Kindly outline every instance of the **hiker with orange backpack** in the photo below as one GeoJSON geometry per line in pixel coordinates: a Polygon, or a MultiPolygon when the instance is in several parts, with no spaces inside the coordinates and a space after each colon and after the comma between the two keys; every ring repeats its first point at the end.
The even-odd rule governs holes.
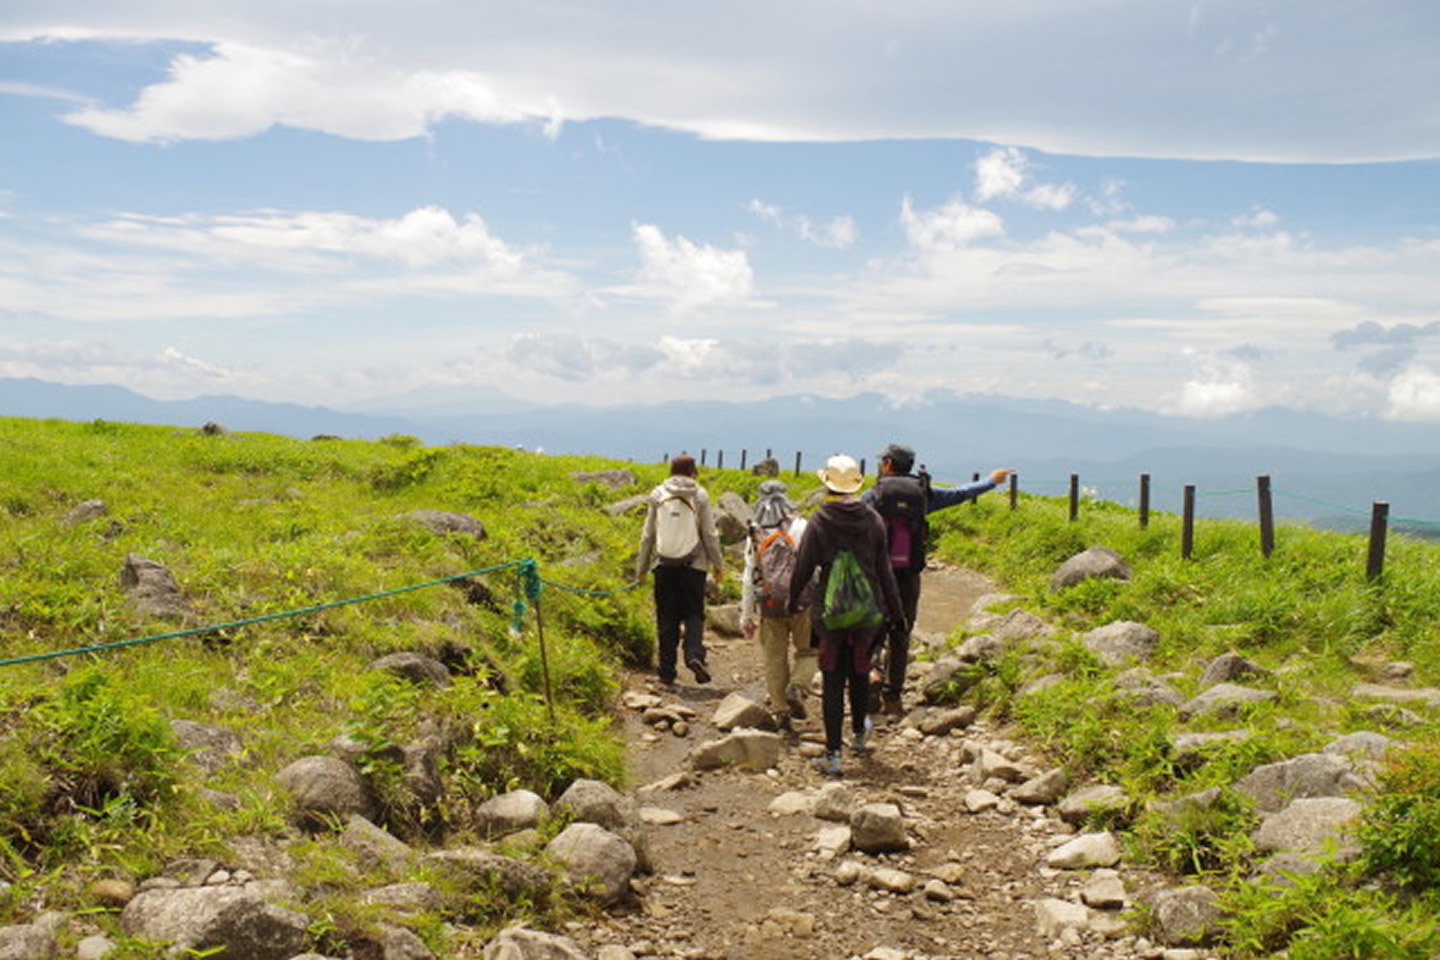
{"type": "Polygon", "coordinates": [[[719,582],[723,575],[723,558],[707,491],[697,482],[698,471],[693,456],[681,455],[671,459],[670,476],[650,493],[636,565],[636,579],[640,580],[653,570],[657,633],[658,661],[657,675],[662,685],[674,685],[677,673],[677,652],[683,631],[683,660],[698,684],[711,681],[704,644],[705,592],[707,570],[719,582]]]}
{"type": "Polygon", "coordinates": [[[770,709],[781,729],[792,729],[792,721],[808,717],[804,699],[817,670],[817,655],[811,644],[810,596],[803,593],[799,610],[790,611],[790,585],[799,548],[808,521],[797,515],[784,482],[770,479],[760,485],[754,514],[746,544],[741,604],[741,626],[746,639],[759,638],[770,709]]]}
{"type": "Polygon", "coordinates": [[[903,616],[898,588],[888,560],[885,530],[878,515],[856,495],[865,480],[854,458],[837,454],[817,473],[829,496],[809,521],[791,581],[789,609],[798,610],[811,577],[819,570],[812,610],[812,629],[818,640],[826,750],[814,765],[825,776],[842,776],[841,750],[847,692],[851,706],[852,754],[865,755],[872,723],[869,716],[870,652],[887,624],[903,616]]]}

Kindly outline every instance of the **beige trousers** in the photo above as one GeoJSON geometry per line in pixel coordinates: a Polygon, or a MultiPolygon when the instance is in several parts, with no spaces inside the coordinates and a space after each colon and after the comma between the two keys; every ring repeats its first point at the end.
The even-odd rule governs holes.
{"type": "Polygon", "coordinates": [[[778,712],[788,712],[786,696],[787,688],[792,682],[804,693],[808,693],[817,671],[817,651],[811,647],[811,614],[807,611],[788,617],[759,617],[758,633],[765,672],[767,691],[771,710],[778,712]]]}

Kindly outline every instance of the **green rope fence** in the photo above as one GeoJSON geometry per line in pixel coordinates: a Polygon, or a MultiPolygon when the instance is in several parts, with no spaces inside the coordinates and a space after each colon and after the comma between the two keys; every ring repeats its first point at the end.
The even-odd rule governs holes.
{"type": "Polygon", "coordinates": [[[527,610],[534,606],[537,610],[544,584],[578,595],[601,596],[617,594],[637,588],[641,582],[637,580],[616,589],[604,590],[580,588],[541,578],[537,561],[531,558],[523,558],[424,582],[295,609],[142,637],[27,655],[0,660],[2,667],[142,645],[160,641],[207,634],[283,619],[296,617],[350,605],[372,601],[509,569],[516,569],[520,595],[513,607],[515,630],[521,630],[527,610]]]}

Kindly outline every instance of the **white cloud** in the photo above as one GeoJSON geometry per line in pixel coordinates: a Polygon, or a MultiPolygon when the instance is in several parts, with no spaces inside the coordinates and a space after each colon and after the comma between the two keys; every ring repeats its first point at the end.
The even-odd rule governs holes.
{"type": "Polygon", "coordinates": [[[1019,13],[1004,5],[843,3],[828,12],[826,31],[817,35],[809,7],[744,1],[709,9],[645,0],[599,17],[554,0],[503,6],[436,0],[420,14],[389,4],[315,5],[266,0],[224,5],[208,0],[182,4],[15,1],[0,16],[0,37],[14,41],[70,37],[181,41],[209,51],[175,57],[169,78],[146,89],[126,108],[80,110],[73,120],[103,135],[148,142],[247,136],[277,123],[370,140],[420,136],[446,117],[543,124],[552,134],[565,122],[606,116],[718,138],[849,141],[909,138],[963,138],[1025,145],[1056,154],[1335,161],[1424,158],[1440,152],[1429,101],[1440,80],[1432,11],[1425,2],[1400,3],[1383,18],[1348,0],[1266,6],[1228,4],[1186,21],[1152,0],[1076,4],[1071,0],[1037,0],[1019,13]],[[905,69],[895,70],[896,50],[904,51],[905,69]]]}
{"type": "Polygon", "coordinates": [[[633,240],[640,259],[639,285],[622,291],[634,296],[666,300],[678,313],[718,305],[741,305],[751,298],[754,274],[744,250],[727,250],[694,242],[681,235],[670,240],[656,225],[636,223],[632,228],[633,240]]]}
{"type": "Polygon", "coordinates": [[[1014,147],[1004,147],[991,150],[981,156],[975,163],[976,178],[975,191],[976,198],[981,204],[997,198],[1012,196],[1019,192],[1026,179],[1026,159],[1022,151],[1014,147]]]}
{"type": "Polygon", "coordinates": [[[778,226],[782,225],[782,210],[779,206],[764,202],[758,199],[752,199],[747,206],[748,211],[760,219],[778,226]]]}
{"type": "Polygon", "coordinates": [[[858,225],[852,217],[845,215],[836,216],[819,226],[807,215],[788,216],[780,206],[763,202],[757,199],[749,202],[747,209],[751,214],[781,230],[788,230],[806,241],[825,248],[842,249],[855,245],[860,234],[858,225]]]}
{"type": "Polygon", "coordinates": [[[840,249],[851,247],[858,240],[859,230],[853,218],[846,216],[838,216],[818,228],[807,218],[802,217],[797,219],[797,227],[801,237],[822,247],[840,249]]]}
{"type": "Polygon", "coordinates": [[[248,137],[280,124],[362,140],[395,140],[422,136],[438,121],[455,116],[488,123],[543,122],[549,134],[558,132],[553,102],[504,103],[485,77],[463,69],[403,71],[345,43],[313,41],[298,51],[266,49],[235,43],[219,43],[211,56],[176,55],[167,81],[146,88],[132,106],[119,110],[90,105],[67,114],[66,121],[103,136],[138,142],[189,139],[216,140],[248,137]]]}
{"type": "Polygon", "coordinates": [[[1413,364],[1391,380],[1388,387],[1386,418],[1405,421],[1440,421],[1440,374],[1425,364],[1413,364]]]}
{"type": "Polygon", "coordinates": [[[1233,358],[1187,350],[1194,370],[1192,377],[1182,385],[1178,399],[1178,412],[1183,415],[1201,418],[1216,418],[1250,409],[1256,405],[1250,365],[1233,358]]]}
{"type": "Polygon", "coordinates": [[[1025,153],[1016,147],[1002,147],[990,150],[981,156],[975,163],[976,176],[975,197],[978,202],[985,203],[995,199],[1010,198],[1017,199],[1025,205],[1038,210],[1064,211],[1076,200],[1077,188],[1069,184],[1032,183],[1031,164],[1025,153]]]}
{"type": "Polygon", "coordinates": [[[229,372],[223,368],[187,355],[172,347],[167,347],[161,352],[160,359],[162,363],[176,367],[188,373],[192,373],[208,379],[223,380],[229,377],[229,372]]]}
{"type": "Polygon", "coordinates": [[[1233,217],[1230,223],[1237,228],[1262,230],[1272,228],[1278,225],[1280,219],[1278,215],[1268,209],[1256,208],[1250,215],[1233,217]]]}
{"type": "Polygon", "coordinates": [[[1040,184],[1024,192],[1022,199],[1026,205],[1036,209],[1059,211],[1067,209],[1075,200],[1076,190],[1072,185],[1066,184],[1062,185],[1040,184]]]}
{"type": "Polygon", "coordinates": [[[946,251],[964,247],[977,240],[1004,235],[1004,221],[991,211],[971,206],[958,199],[950,201],[934,211],[916,211],[908,195],[902,202],[901,223],[910,244],[922,252],[946,251]]]}

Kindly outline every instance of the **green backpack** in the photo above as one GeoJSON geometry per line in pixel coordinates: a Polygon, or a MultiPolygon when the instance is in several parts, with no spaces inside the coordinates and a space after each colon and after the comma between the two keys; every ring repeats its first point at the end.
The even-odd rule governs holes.
{"type": "Polygon", "coordinates": [[[860,565],[854,553],[846,548],[836,554],[827,579],[820,617],[821,624],[827,629],[837,631],[866,629],[880,625],[884,620],[884,614],[877,599],[875,587],[860,565]]]}

